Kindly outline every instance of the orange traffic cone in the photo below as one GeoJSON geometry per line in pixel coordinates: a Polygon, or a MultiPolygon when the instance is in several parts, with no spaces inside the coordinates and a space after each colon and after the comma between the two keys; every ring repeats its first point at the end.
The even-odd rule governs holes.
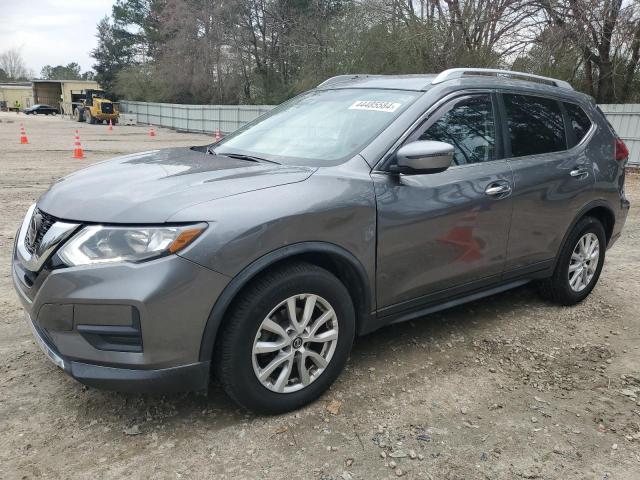
{"type": "Polygon", "coordinates": [[[215,142],[219,142],[222,138],[222,137],[221,133],[219,129],[216,129],[215,134],[215,142]]]}
{"type": "Polygon", "coordinates": [[[155,131],[153,126],[150,126],[149,135],[151,137],[155,137],[156,135],[155,131]]]}
{"type": "Polygon", "coordinates": [[[77,129],[75,132],[75,140],[74,145],[73,158],[80,159],[85,158],[85,157],[80,141],[79,133],[77,129]]]}
{"type": "Polygon", "coordinates": [[[23,144],[29,144],[28,139],[26,135],[25,129],[23,125],[24,124],[20,124],[20,130],[21,128],[20,135],[20,143],[23,144]]]}
{"type": "Polygon", "coordinates": [[[108,131],[113,131],[113,126],[111,118],[109,121],[108,131]]]}

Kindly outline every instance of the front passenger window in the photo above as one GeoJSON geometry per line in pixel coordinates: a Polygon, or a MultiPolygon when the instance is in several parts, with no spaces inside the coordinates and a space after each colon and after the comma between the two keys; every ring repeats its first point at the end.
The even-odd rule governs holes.
{"type": "Polygon", "coordinates": [[[454,161],[456,165],[460,165],[490,161],[495,159],[495,127],[491,96],[487,94],[465,96],[458,100],[434,123],[424,131],[418,140],[434,140],[449,143],[454,147],[454,161]]]}

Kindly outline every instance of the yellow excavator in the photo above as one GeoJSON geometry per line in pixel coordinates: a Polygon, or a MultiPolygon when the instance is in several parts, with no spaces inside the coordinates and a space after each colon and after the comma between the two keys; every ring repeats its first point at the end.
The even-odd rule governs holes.
{"type": "Polygon", "coordinates": [[[93,124],[111,121],[113,124],[117,124],[119,116],[117,105],[105,96],[105,92],[101,90],[91,89],[87,89],[77,93],[72,92],[72,103],[73,119],[78,122],[82,122],[86,120],[87,123],[93,124]]]}

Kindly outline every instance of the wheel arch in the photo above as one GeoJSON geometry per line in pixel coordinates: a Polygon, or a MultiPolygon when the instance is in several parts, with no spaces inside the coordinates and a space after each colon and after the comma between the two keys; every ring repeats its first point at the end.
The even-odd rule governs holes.
{"type": "Polygon", "coordinates": [[[356,313],[356,332],[360,331],[363,325],[371,315],[372,307],[372,292],[369,280],[365,269],[361,262],[351,253],[342,247],[326,242],[303,242],[280,248],[265,255],[256,260],[237,274],[225,288],[216,301],[210,313],[205,326],[201,342],[199,357],[200,361],[206,361],[211,360],[220,328],[223,324],[227,313],[233,302],[249,283],[259,275],[277,266],[290,262],[301,261],[313,264],[330,271],[344,283],[352,299],[356,313]]]}
{"type": "Polygon", "coordinates": [[[611,239],[614,229],[616,217],[613,208],[604,200],[595,200],[584,206],[575,217],[564,235],[554,262],[554,269],[558,262],[560,253],[568,237],[575,226],[581,219],[587,216],[591,216],[597,218],[603,225],[605,232],[607,245],[611,239]]]}

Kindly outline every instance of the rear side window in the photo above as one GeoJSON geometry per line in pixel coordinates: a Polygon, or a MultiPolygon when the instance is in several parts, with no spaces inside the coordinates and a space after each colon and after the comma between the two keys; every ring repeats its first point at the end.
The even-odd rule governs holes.
{"type": "Polygon", "coordinates": [[[495,127],[491,96],[487,94],[478,94],[463,97],[451,104],[449,109],[434,123],[425,130],[418,140],[431,140],[449,143],[454,147],[454,164],[459,165],[491,161],[495,159],[495,127]]]}
{"type": "Polygon", "coordinates": [[[591,120],[583,110],[582,108],[575,104],[569,103],[565,103],[564,105],[567,111],[571,126],[574,132],[575,138],[575,143],[578,144],[585,136],[591,127],[591,120]]]}
{"type": "Polygon", "coordinates": [[[506,111],[511,143],[512,156],[516,157],[549,153],[565,150],[567,145],[562,114],[558,103],[554,100],[540,97],[510,94],[503,94],[506,111]]]}

